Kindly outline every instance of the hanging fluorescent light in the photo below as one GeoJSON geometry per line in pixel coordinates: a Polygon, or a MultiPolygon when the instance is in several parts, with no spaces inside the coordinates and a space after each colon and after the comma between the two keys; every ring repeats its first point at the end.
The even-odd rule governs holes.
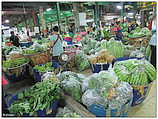
{"type": "Polygon", "coordinates": [[[45,11],[49,11],[53,9],[52,8],[49,8],[45,11]]]}
{"type": "Polygon", "coordinates": [[[5,23],[9,23],[10,22],[7,18],[7,20],[5,20],[5,23]]]}
{"type": "Polygon", "coordinates": [[[115,7],[118,9],[122,9],[122,6],[119,5],[115,7]]]}

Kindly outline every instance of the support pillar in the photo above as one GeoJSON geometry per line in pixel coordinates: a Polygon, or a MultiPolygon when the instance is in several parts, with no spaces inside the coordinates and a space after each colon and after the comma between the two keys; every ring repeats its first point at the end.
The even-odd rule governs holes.
{"type": "Polygon", "coordinates": [[[44,12],[43,7],[40,6],[39,12],[40,14],[40,21],[41,27],[41,31],[45,33],[43,34],[46,35],[46,33],[44,31],[46,30],[46,26],[44,16],[44,12]]]}
{"type": "Polygon", "coordinates": [[[79,8],[79,3],[73,3],[73,12],[75,20],[75,32],[78,32],[79,30],[80,25],[79,22],[79,13],[78,6],[79,8]]]}
{"type": "Polygon", "coordinates": [[[58,23],[59,31],[60,32],[61,32],[60,21],[60,5],[58,1],[56,4],[57,16],[58,23]]]}

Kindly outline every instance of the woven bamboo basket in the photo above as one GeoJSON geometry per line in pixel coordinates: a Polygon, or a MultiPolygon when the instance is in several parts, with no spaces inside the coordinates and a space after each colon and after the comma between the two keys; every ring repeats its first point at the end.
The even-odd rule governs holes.
{"type": "Polygon", "coordinates": [[[31,62],[32,67],[33,66],[41,64],[44,64],[50,61],[51,60],[50,49],[46,50],[48,51],[41,52],[34,54],[28,55],[24,55],[25,58],[29,58],[31,62]]]}

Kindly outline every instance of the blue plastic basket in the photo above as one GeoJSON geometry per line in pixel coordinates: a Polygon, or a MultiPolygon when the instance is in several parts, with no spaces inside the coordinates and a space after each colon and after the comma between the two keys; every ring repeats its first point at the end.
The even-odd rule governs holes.
{"type": "MultiPolygon", "coordinates": [[[[28,65],[26,65],[28,64],[24,65],[22,67],[18,67],[23,69],[22,70],[19,74],[20,75],[16,75],[16,72],[15,74],[14,69],[8,69],[5,73],[4,71],[5,76],[8,80],[10,82],[14,82],[19,81],[24,79],[24,76],[28,75],[28,70],[27,72],[28,67],[27,69],[28,65]]],[[[16,67],[15,71],[17,69],[16,67]]]]}
{"type": "Polygon", "coordinates": [[[88,107],[88,110],[92,113],[97,117],[127,117],[128,115],[128,113],[131,107],[132,99],[131,100],[126,103],[126,104],[121,106],[121,108],[115,109],[110,109],[112,110],[108,109],[105,109],[104,106],[96,104],[92,104],[92,105],[88,107]]]}
{"type": "Polygon", "coordinates": [[[149,91],[152,84],[151,83],[145,86],[132,86],[133,88],[133,97],[132,106],[135,106],[140,104],[144,101],[147,96],[149,91]]]}
{"type": "Polygon", "coordinates": [[[93,73],[98,73],[103,70],[108,70],[108,69],[110,65],[111,64],[91,64],[91,69],[93,73]]]}
{"type": "MultiPolygon", "coordinates": [[[[39,72],[39,71],[34,69],[33,71],[34,75],[35,82],[41,82],[41,78],[44,73],[47,73],[45,72],[39,72]]],[[[45,65],[43,64],[39,64],[39,66],[45,65]]],[[[52,66],[53,68],[53,63],[52,66]]]]}
{"type": "Polygon", "coordinates": [[[60,65],[58,61],[54,60],[52,60],[52,67],[54,67],[56,69],[60,67],[60,65]]]}
{"type": "Polygon", "coordinates": [[[34,72],[34,76],[35,82],[41,82],[41,78],[43,74],[43,73],[40,72],[34,69],[33,72],[34,72]]]}

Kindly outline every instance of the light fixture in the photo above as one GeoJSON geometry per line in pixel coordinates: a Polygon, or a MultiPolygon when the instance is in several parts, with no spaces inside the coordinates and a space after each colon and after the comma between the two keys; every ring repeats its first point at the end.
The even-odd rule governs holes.
{"type": "Polygon", "coordinates": [[[8,18],[6,21],[5,19],[5,23],[9,23],[9,22],[8,18]]]}
{"type": "Polygon", "coordinates": [[[122,6],[119,5],[115,7],[118,9],[122,9],[122,6]]]}
{"type": "Polygon", "coordinates": [[[45,11],[49,11],[53,9],[52,8],[49,8],[45,11]]]}
{"type": "Polygon", "coordinates": [[[142,18],[140,17],[142,16],[138,16],[138,19],[142,18]]]}

